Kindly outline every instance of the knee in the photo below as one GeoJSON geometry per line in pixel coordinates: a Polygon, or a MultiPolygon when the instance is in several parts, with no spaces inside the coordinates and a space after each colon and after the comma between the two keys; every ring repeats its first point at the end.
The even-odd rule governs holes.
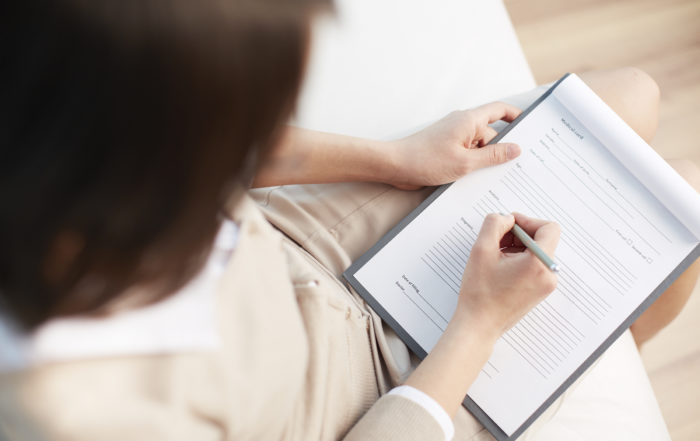
{"type": "Polygon", "coordinates": [[[621,105],[625,115],[623,116],[636,132],[649,143],[654,136],[658,125],[658,116],[660,96],[659,86],[651,76],[642,70],[634,67],[627,67],[614,70],[615,82],[619,88],[621,105]]]}
{"type": "Polygon", "coordinates": [[[642,96],[643,99],[647,100],[649,104],[653,104],[658,105],[660,94],[660,90],[658,85],[654,79],[646,72],[636,67],[624,67],[616,70],[617,73],[625,83],[629,84],[631,88],[642,96]]]}
{"type": "Polygon", "coordinates": [[[658,85],[648,74],[638,68],[627,67],[608,71],[597,71],[581,74],[582,79],[625,121],[643,138],[648,142],[654,137],[658,123],[658,111],[660,94],[658,85]]]}
{"type": "Polygon", "coordinates": [[[657,117],[660,98],[660,88],[654,79],[647,72],[635,67],[625,67],[618,70],[622,81],[626,84],[635,100],[635,102],[642,105],[657,117]]]}
{"type": "Polygon", "coordinates": [[[700,169],[693,161],[686,159],[668,159],[667,161],[696,191],[700,192],[700,169]]]}
{"type": "Polygon", "coordinates": [[[628,123],[645,141],[650,142],[656,133],[659,122],[659,101],[661,94],[659,87],[651,76],[642,70],[635,67],[624,67],[615,71],[619,87],[624,91],[621,97],[629,119],[628,123]]]}

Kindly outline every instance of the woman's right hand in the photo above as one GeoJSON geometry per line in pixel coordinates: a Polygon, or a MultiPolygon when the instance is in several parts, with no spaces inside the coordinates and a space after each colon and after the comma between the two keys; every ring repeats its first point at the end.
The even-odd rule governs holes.
{"type": "Polygon", "coordinates": [[[457,308],[447,328],[433,349],[406,381],[406,384],[424,392],[437,401],[450,416],[454,416],[469,388],[490,356],[497,339],[548,294],[554,290],[557,281],[555,275],[514,237],[510,231],[516,221],[538,244],[548,255],[553,255],[561,233],[557,224],[532,218],[517,213],[513,215],[487,215],[465,269],[457,308]]]}
{"type": "Polygon", "coordinates": [[[560,236],[559,226],[552,222],[531,218],[518,213],[511,215],[490,214],[485,219],[476,242],[473,247],[464,272],[457,310],[453,316],[454,320],[472,328],[476,328],[484,335],[496,339],[511,327],[534,306],[555,289],[557,282],[556,275],[551,271],[510,232],[515,222],[529,234],[548,255],[553,255],[560,236]]]}

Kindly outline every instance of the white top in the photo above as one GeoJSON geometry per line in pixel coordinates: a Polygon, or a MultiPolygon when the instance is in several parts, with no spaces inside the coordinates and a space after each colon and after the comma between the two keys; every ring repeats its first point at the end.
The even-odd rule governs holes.
{"type": "Polygon", "coordinates": [[[423,407],[426,411],[432,415],[441,427],[445,435],[445,441],[451,441],[454,436],[455,432],[453,421],[441,405],[432,398],[423,392],[411,386],[401,385],[389,391],[388,395],[399,395],[404,397],[423,407]]]}
{"type": "Polygon", "coordinates": [[[175,353],[180,351],[209,350],[218,348],[219,340],[214,319],[216,284],[235,246],[237,238],[237,227],[232,221],[224,221],[215,241],[212,252],[202,271],[177,293],[157,303],[132,310],[125,311],[106,317],[69,317],[50,320],[28,335],[21,334],[12,327],[7,319],[0,318],[0,372],[17,370],[46,363],[98,357],[175,353]]]}
{"type": "MultiPolygon", "coordinates": [[[[96,318],[74,317],[53,319],[42,325],[30,334],[23,334],[14,329],[7,318],[0,317],[0,373],[20,370],[48,363],[100,357],[174,353],[184,351],[203,351],[216,349],[220,343],[215,321],[215,301],[216,285],[235,247],[238,231],[234,222],[226,220],[222,224],[211,254],[201,273],[175,294],[155,304],[105,317],[96,318]]],[[[409,386],[399,386],[388,393],[400,395],[420,405],[435,418],[445,433],[445,440],[450,441],[454,434],[454,426],[449,416],[439,404],[422,392],[409,386]]]]}

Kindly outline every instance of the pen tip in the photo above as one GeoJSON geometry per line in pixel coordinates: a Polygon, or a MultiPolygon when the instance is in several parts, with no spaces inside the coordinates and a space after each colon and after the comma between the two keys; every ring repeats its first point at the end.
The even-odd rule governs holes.
{"type": "Polygon", "coordinates": [[[553,272],[558,273],[560,269],[559,265],[555,263],[553,263],[552,265],[551,263],[550,270],[553,272]]]}

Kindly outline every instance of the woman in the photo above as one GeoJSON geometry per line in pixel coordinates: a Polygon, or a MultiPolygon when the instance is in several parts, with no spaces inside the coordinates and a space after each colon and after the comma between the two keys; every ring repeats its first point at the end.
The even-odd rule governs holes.
{"type": "MultiPolygon", "coordinates": [[[[310,17],[326,4],[311,0],[174,1],[125,2],[64,0],[6,5],[3,79],[2,244],[0,287],[7,345],[3,347],[3,373],[0,377],[0,429],[5,439],[91,440],[96,439],[450,439],[455,417],[458,439],[466,439],[482,429],[459,405],[499,335],[552,290],[557,280],[528,252],[501,253],[501,244],[512,241],[506,234],[516,220],[549,252],[554,253],[559,233],[557,225],[518,214],[488,216],[465,271],[458,309],[438,345],[408,378],[398,378],[385,332],[377,316],[336,278],[343,267],[431,191],[400,192],[451,181],[474,169],[510,160],[520,153],[516,144],[484,146],[494,135],[489,122],[514,119],[520,110],[500,102],[453,114],[410,138],[384,143],[285,128],[302,76],[310,17]],[[354,180],[386,183],[305,188],[293,198],[296,189],[264,190],[253,195],[279,230],[274,229],[244,190],[252,182],[257,186],[354,180]],[[303,199],[314,191],[324,198],[303,199]]],[[[601,87],[616,75],[590,80],[601,87]]]]}

